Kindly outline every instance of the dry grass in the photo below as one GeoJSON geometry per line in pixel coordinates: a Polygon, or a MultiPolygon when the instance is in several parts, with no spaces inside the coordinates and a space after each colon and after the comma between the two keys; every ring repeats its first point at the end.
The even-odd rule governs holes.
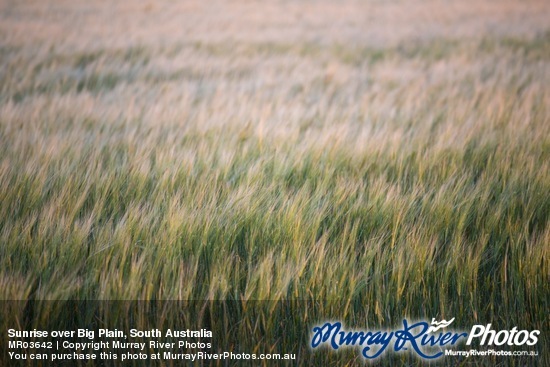
{"type": "Polygon", "coordinates": [[[449,5],[443,2],[289,3],[226,2],[214,5],[134,2],[128,4],[59,2],[2,2],[0,10],[0,293],[3,299],[270,299],[344,300],[343,318],[353,314],[354,305],[366,309],[374,321],[398,320],[404,315],[458,317],[465,323],[503,318],[510,324],[548,328],[549,293],[550,123],[550,7],[546,2],[478,1],[449,5]]]}

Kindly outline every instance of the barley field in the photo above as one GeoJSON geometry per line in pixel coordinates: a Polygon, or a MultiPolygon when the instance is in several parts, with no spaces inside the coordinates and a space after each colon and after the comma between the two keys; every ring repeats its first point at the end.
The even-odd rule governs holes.
{"type": "MultiPolygon", "coordinates": [[[[548,348],[550,297],[550,3],[543,1],[380,1],[262,2],[252,1],[204,2],[1,1],[0,8],[0,295],[3,300],[181,300],[290,302],[298,320],[315,320],[330,315],[362,325],[396,325],[404,316],[458,318],[461,324],[489,323],[543,330],[539,349],[548,348]]],[[[353,365],[362,363],[357,353],[322,353],[309,355],[302,364],[353,365]]],[[[514,360],[485,360],[481,363],[506,365],[514,360]]],[[[536,360],[537,365],[550,365],[548,354],[536,360]]],[[[268,335],[274,327],[269,319],[263,327],[268,335]]],[[[411,360],[393,360],[398,366],[411,360]]]]}

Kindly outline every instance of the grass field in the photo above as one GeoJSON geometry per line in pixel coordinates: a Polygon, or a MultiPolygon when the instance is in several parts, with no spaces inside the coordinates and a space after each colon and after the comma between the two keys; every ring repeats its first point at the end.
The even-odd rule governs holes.
{"type": "Polygon", "coordinates": [[[115,5],[105,2],[3,2],[0,6],[0,291],[1,299],[209,300],[299,300],[340,302],[342,318],[352,318],[358,307],[366,312],[371,323],[395,323],[404,316],[458,318],[464,324],[493,322],[549,330],[550,290],[550,25],[550,5],[542,1],[518,2],[465,1],[452,5],[439,1],[344,3],[229,2],[214,5],[135,2],[115,5]]]}

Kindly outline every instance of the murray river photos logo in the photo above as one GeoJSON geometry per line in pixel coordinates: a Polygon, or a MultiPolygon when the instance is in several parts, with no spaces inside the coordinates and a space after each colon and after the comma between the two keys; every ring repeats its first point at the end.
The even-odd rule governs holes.
{"type": "MultiPolygon", "coordinates": [[[[324,345],[335,350],[345,347],[358,347],[363,357],[367,359],[376,359],[389,351],[393,352],[410,351],[424,359],[436,359],[448,354],[446,351],[463,342],[468,346],[475,342],[482,346],[520,346],[524,345],[533,346],[538,342],[539,330],[528,331],[524,330],[518,330],[516,326],[510,330],[492,330],[491,324],[481,325],[474,325],[469,332],[450,330],[446,329],[454,322],[455,318],[448,320],[437,321],[433,318],[430,324],[426,321],[410,322],[405,318],[402,323],[402,327],[392,330],[345,330],[341,322],[327,322],[322,325],[313,327],[310,346],[313,350],[324,345]]],[[[469,351],[463,353],[471,353],[476,351],[469,351]]]]}

